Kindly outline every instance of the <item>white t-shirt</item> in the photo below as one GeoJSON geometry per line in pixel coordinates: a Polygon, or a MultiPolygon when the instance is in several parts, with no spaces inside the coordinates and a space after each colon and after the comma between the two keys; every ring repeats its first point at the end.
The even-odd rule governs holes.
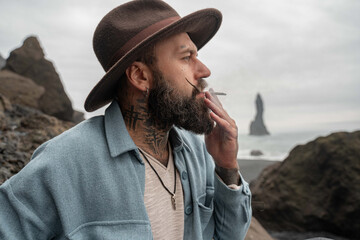
{"type": "MultiPolygon", "coordinates": [[[[183,192],[179,173],[176,169],[176,189],[175,193],[176,211],[173,207],[170,193],[164,188],[154,170],[150,167],[148,162],[144,159],[145,167],[145,186],[144,201],[151,225],[153,236],[155,240],[163,240],[168,239],[177,240],[182,240],[184,231],[184,213],[183,192]]],[[[170,192],[174,193],[174,169],[175,167],[171,148],[169,144],[169,158],[167,166],[165,166],[160,162],[144,151],[140,150],[147,158],[162,180],[164,184],[170,192]]]]}

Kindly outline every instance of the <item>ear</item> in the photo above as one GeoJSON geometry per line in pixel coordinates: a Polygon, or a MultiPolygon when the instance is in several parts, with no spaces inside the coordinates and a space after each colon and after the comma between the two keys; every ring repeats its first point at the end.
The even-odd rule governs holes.
{"type": "Polygon", "coordinates": [[[127,76],[129,83],[138,90],[143,92],[150,88],[150,83],[152,80],[152,72],[150,68],[145,64],[141,62],[133,62],[126,70],[125,72],[127,76]]]}

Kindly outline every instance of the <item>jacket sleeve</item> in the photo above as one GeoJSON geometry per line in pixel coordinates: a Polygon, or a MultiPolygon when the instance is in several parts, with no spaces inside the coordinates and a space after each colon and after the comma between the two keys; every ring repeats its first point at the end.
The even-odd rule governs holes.
{"type": "Polygon", "coordinates": [[[252,212],[251,205],[251,193],[248,185],[241,176],[242,184],[239,189],[235,190],[228,187],[216,176],[214,184],[215,186],[214,205],[215,232],[214,239],[244,239],[250,224],[252,212]]]}
{"type": "Polygon", "coordinates": [[[0,186],[0,239],[15,239],[20,240],[51,239],[54,235],[54,234],[45,223],[48,220],[54,216],[54,204],[46,187],[46,180],[44,183],[47,173],[45,167],[41,166],[41,162],[32,160],[24,169],[22,169],[19,173],[8,180],[0,186]]]}
{"type": "MultiPolygon", "coordinates": [[[[250,224],[252,212],[251,205],[251,194],[249,186],[247,182],[243,178],[240,173],[241,179],[241,186],[237,189],[233,189],[228,187],[217,175],[213,168],[212,173],[214,176],[214,186],[215,190],[214,197],[214,213],[215,227],[214,238],[215,240],[238,239],[244,239],[250,224]]],[[[208,157],[213,161],[210,155],[208,157]]]]}

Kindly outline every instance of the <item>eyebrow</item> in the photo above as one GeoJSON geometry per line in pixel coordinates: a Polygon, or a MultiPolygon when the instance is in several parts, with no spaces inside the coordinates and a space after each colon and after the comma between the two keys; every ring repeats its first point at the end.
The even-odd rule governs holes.
{"type": "Polygon", "coordinates": [[[197,53],[197,49],[196,47],[194,48],[184,45],[181,45],[180,48],[179,54],[181,54],[189,52],[192,54],[197,53]]]}

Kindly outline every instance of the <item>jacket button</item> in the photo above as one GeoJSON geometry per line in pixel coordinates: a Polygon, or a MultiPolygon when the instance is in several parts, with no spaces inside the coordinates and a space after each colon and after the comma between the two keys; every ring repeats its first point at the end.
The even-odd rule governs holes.
{"type": "Polygon", "coordinates": [[[187,206],[185,212],[187,215],[191,214],[193,210],[191,206],[187,206]]]}
{"type": "Polygon", "coordinates": [[[187,180],[188,179],[188,175],[186,171],[183,171],[182,174],[182,178],[183,180],[187,180]]]}

